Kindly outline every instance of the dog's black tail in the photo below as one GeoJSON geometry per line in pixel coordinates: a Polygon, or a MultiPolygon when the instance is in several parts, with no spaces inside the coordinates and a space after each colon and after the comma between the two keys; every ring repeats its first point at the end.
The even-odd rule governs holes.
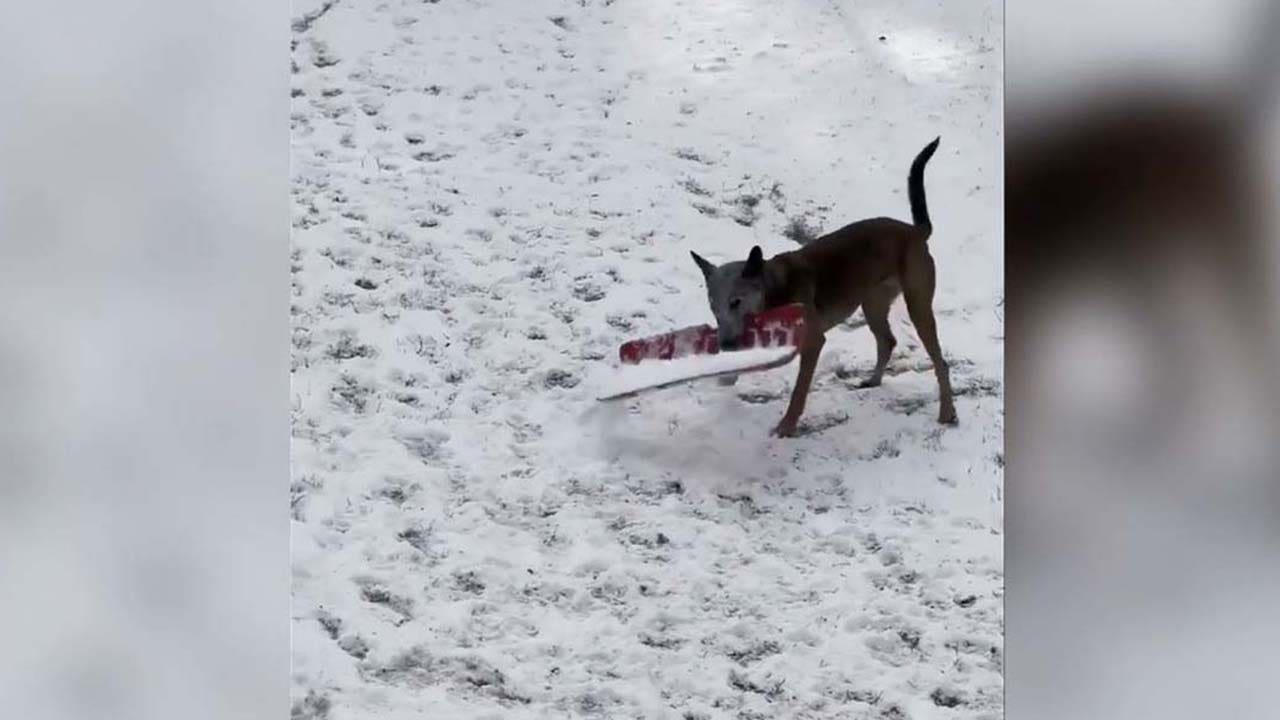
{"type": "Polygon", "coordinates": [[[928,211],[923,180],[923,174],[925,166],[935,152],[940,142],[940,136],[926,146],[917,156],[911,165],[908,181],[908,191],[913,223],[924,231],[927,238],[931,233],[932,226],[928,211]]]}

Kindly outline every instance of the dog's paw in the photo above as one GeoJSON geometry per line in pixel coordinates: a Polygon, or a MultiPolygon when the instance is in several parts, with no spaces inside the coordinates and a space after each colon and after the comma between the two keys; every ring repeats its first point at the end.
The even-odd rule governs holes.
{"type": "Polygon", "coordinates": [[[795,437],[797,428],[797,421],[785,418],[770,432],[774,436],[784,438],[795,437]]]}

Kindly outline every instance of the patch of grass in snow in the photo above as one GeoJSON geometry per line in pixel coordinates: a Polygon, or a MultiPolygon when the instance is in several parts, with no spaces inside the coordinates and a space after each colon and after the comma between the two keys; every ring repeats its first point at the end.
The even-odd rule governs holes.
{"type": "Polygon", "coordinates": [[[782,232],[784,236],[802,246],[807,244],[817,239],[821,236],[821,228],[810,224],[809,220],[804,216],[796,216],[791,218],[784,228],[782,232]]]}
{"type": "Polygon", "coordinates": [[[291,708],[291,720],[327,720],[331,709],[331,702],[327,695],[318,694],[313,690],[308,690],[306,696],[295,701],[291,708]]]}

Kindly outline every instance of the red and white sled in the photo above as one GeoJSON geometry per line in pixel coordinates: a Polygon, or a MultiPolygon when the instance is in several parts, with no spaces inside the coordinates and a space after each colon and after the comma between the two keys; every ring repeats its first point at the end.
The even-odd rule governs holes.
{"type": "Polygon", "coordinates": [[[645,391],[661,389],[697,380],[756,372],[784,366],[796,357],[803,338],[804,324],[803,306],[797,304],[780,307],[747,318],[740,350],[719,352],[716,328],[705,324],[624,343],[619,350],[620,367],[609,380],[598,400],[604,401],[628,398],[645,391]]]}

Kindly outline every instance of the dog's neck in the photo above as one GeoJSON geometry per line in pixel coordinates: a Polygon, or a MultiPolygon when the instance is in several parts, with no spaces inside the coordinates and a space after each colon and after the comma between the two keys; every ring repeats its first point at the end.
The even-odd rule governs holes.
{"type": "Polygon", "coordinates": [[[780,262],[776,256],[765,262],[764,269],[765,309],[772,309],[796,302],[792,272],[785,262],[780,262]]]}

